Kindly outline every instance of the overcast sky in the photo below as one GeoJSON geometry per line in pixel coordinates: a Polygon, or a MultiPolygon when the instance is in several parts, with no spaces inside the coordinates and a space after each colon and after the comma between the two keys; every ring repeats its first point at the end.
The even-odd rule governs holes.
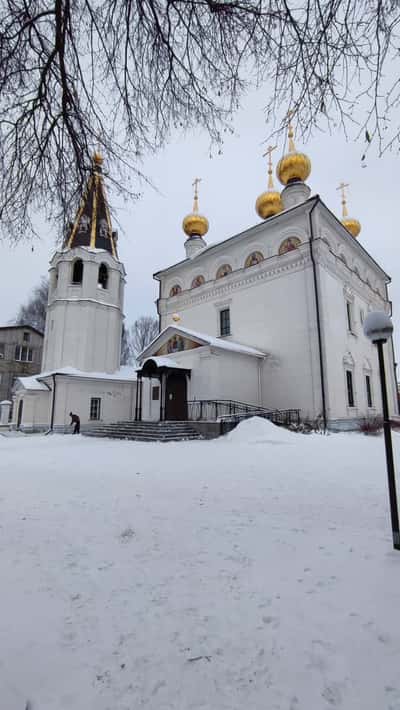
{"type": "MultiPolygon", "coordinates": [[[[124,233],[119,230],[119,254],[127,272],[125,303],[126,324],[131,324],[139,314],[156,314],[154,302],[157,296],[157,285],[151,277],[154,272],[183,258],[185,237],[181,226],[183,217],[192,209],[192,183],[195,176],[201,177],[200,194],[200,211],[208,217],[211,226],[206,238],[209,243],[229,237],[259,222],[254,206],[256,198],[266,187],[266,162],[262,155],[265,150],[265,139],[272,129],[265,125],[262,109],[263,100],[262,92],[248,96],[235,120],[236,134],[227,138],[221,155],[210,157],[208,137],[200,133],[184,136],[174,136],[163,151],[145,161],[141,167],[157,186],[159,193],[145,185],[141,185],[142,199],[131,205],[125,204],[117,211],[124,233]]],[[[341,216],[340,194],[336,189],[341,180],[350,183],[348,205],[350,214],[360,219],[362,230],[359,239],[370,254],[391,276],[390,296],[393,302],[394,320],[398,333],[395,340],[397,358],[400,358],[400,263],[398,257],[398,156],[390,153],[379,159],[371,150],[367,159],[367,167],[361,168],[363,144],[350,141],[338,130],[334,135],[318,133],[304,146],[298,139],[295,146],[306,151],[312,161],[312,171],[308,182],[314,195],[318,193],[333,212],[341,216]]],[[[0,303],[0,323],[5,324],[11,320],[42,275],[46,275],[49,260],[54,248],[54,237],[49,229],[31,252],[31,243],[25,242],[15,247],[0,243],[0,269],[2,285],[2,297],[0,303]]],[[[283,135],[274,154],[275,165],[284,147],[283,135]]]]}

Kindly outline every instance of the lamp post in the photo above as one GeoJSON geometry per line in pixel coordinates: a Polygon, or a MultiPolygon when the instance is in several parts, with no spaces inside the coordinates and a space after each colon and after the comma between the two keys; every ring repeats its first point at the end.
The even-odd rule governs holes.
{"type": "Polygon", "coordinates": [[[393,331],[393,325],[389,316],[383,312],[371,312],[366,317],[364,323],[364,334],[377,346],[382,399],[383,422],[387,469],[391,518],[393,542],[393,548],[400,551],[400,538],[399,519],[396,490],[395,475],[391,431],[389,417],[387,393],[384,359],[383,346],[391,335],[393,331]]]}

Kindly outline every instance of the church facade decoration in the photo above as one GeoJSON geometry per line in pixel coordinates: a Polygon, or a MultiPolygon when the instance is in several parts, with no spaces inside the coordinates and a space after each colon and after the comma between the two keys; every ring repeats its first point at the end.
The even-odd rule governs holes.
{"type": "Polygon", "coordinates": [[[180,285],[176,284],[172,286],[169,293],[170,297],[173,297],[181,293],[182,289],[180,285]]]}
{"type": "Polygon", "coordinates": [[[288,252],[292,251],[296,249],[300,246],[301,242],[299,238],[295,237],[289,237],[282,242],[279,248],[279,255],[282,255],[288,252]]]}
{"type": "Polygon", "coordinates": [[[252,266],[256,265],[260,263],[264,260],[264,258],[263,254],[259,251],[253,251],[246,259],[245,264],[245,268],[248,268],[252,266]]]}
{"type": "Polygon", "coordinates": [[[228,264],[224,264],[218,268],[216,275],[216,279],[219,279],[224,277],[231,273],[232,273],[232,267],[228,264]]]}
{"type": "Polygon", "coordinates": [[[195,288],[199,287],[205,283],[205,279],[203,275],[198,275],[192,280],[191,287],[192,289],[195,288]]]}

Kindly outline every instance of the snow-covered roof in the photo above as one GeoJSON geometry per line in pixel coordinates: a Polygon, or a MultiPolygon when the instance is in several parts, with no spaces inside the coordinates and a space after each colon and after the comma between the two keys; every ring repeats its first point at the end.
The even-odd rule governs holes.
{"type": "Polygon", "coordinates": [[[40,391],[49,391],[49,389],[45,383],[41,382],[36,378],[39,376],[30,376],[28,377],[17,377],[17,381],[25,390],[40,391]]]}
{"type": "Polygon", "coordinates": [[[187,369],[184,365],[178,363],[169,356],[156,356],[154,357],[150,356],[143,361],[142,366],[149,360],[153,361],[158,367],[166,367],[178,369],[187,369]]]}
{"type": "MultiPolygon", "coordinates": [[[[181,326],[169,325],[161,331],[139,356],[140,359],[151,357],[151,351],[156,343],[170,333],[178,333],[194,339],[202,344],[223,350],[259,357],[266,357],[266,353],[249,346],[238,343],[234,341],[219,338],[181,326]]],[[[171,359],[167,357],[169,364],[171,359]]]]}
{"type": "Polygon", "coordinates": [[[132,366],[121,366],[121,368],[113,373],[95,372],[90,372],[82,371],[68,366],[62,368],[40,373],[35,376],[18,378],[18,380],[23,387],[28,390],[43,390],[47,392],[48,388],[43,380],[54,375],[63,375],[80,378],[119,381],[134,381],[138,378],[132,366]]]}

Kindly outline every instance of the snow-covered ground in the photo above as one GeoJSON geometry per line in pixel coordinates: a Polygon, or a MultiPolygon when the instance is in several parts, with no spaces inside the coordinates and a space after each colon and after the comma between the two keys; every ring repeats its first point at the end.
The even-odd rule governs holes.
{"type": "MultiPolygon", "coordinates": [[[[158,444],[124,442],[57,436],[0,437],[0,710],[25,710],[27,700],[33,710],[318,710],[338,708],[349,710],[400,710],[400,553],[392,552],[383,439],[358,435],[307,436],[290,434],[258,420],[245,423],[223,440],[158,444]]],[[[400,436],[395,434],[396,464],[400,471],[400,436]]]]}

